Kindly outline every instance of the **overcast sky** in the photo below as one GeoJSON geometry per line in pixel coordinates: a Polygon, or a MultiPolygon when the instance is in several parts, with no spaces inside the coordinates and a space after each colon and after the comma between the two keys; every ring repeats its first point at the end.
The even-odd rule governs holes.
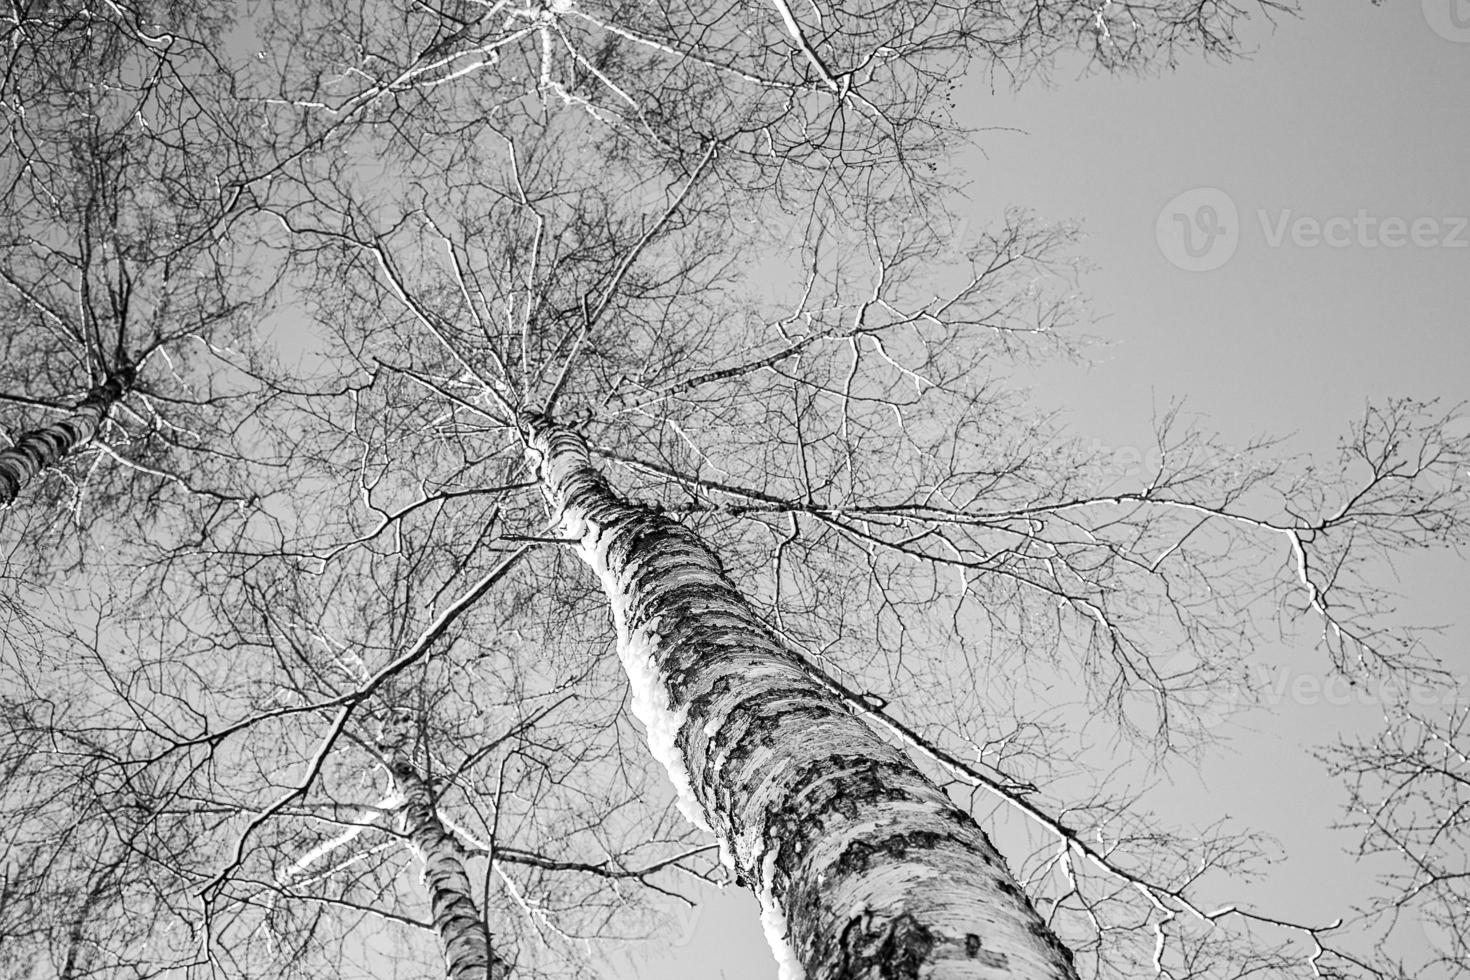
{"type": "MultiPolygon", "coordinates": [[[[1179,398],[1210,427],[1238,442],[1263,431],[1294,435],[1292,448],[1326,453],[1371,396],[1470,397],[1470,147],[1470,3],[1460,0],[1401,0],[1376,8],[1366,0],[1307,2],[1304,19],[1255,24],[1251,60],[1225,65],[1189,61],[1163,77],[1115,79],[1059,69],[1051,86],[993,94],[984,79],[970,79],[960,111],[968,124],[988,128],[967,160],[973,224],[991,223],[1008,204],[1029,207],[1048,219],[1080,218],[1086,233],[1080,256],[1096,268],[1081,281],[1098,321],[1091,332],[1111,343],[1090,371],[1058,364],[1027,374],[1040,404],[1067,409],[1080,434],[1109,446],[1147,448],[1154,409],[1179,398]]],[[[1348,838],[1325,832],[1342,797],[1306,751],[1341,731],[1370,730],[1377,716],[1371,705],[1341,705],[1305,684],[1309,696],[1273,698],[1219,759],[1161,789],[1155,806],[1204,823],[1224,811],[1277,835],[1291,859],[1250,895],[1318,920],[1337,915],[1344,895],[1366,893],[1365,876],[1340,857],[1348,838]]],[[[620,960],[609,974],[663,979],[774,978],[775,970],[759,930],[753,898],[732,891],[692,916],[684,940],[620,960]]],[[[1465,561],[1426,555],[1400,565],[1406,610],[1434,622],[1454,622],[1470,584],[1465,561]]],[[[1309,640],[1274,653],[1273,684],[1326,673],[1309,640]]],[[[1470,672],[1470,632],[1459,626],[1436,649],[1458,673],[1470,672]]]]}

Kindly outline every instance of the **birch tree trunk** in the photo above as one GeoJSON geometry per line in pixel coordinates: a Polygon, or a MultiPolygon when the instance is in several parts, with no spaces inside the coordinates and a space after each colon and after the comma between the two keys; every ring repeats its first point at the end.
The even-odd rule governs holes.
{"type": "Polygon", "coordinates": [[[15,445],[0,452],[0,507],[12,503],[35,476],[43,470],[56,465],[74,450],[90,441],[96,434],[106,416],[131,385],[134,375],[130,369],[112,374],[106,382],[93,389],[68,417],[50,425],[23,434],[15,445]]]}
{"type": "Polygon", "coordinates": [[[447,980],[506,980],[511,974],[507,964],[494,954],[489,932],[472,897],[471,885],[462,860],[462,851],[457,841],[437,817],[431,790],[399,750],[390,757],[390,772],[404,800],[401,811],[405,831],[424,864],[424,880],[430,894],[432,921],[445,956],[447,980]]]}
{"type": "Polygon", "coordinates": [[[593,466],[584,440],[545,416],[528,414],[521,419],[532,459],[559,513],[560,535],[577,540],[576,551],[598,576],[611,605],[635,713],[647,729],[651,752],[668,770],[686,816],[716,834],[738,877],[752,886],[761,902],[763,926],[785,980],[912,980],[938,978],[1076,980],[1071,954],[1044,925],[981,828],[908,760],[815,683],[728,579],[717,556],[691,531],[656,511],[623,500],[593,466]]]}

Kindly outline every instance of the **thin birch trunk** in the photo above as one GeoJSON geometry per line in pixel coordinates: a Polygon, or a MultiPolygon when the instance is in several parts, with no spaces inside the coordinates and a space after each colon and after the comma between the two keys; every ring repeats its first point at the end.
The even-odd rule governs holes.
{"type": "Polygon", "coordinates": [[[668,769],[687,816],[715,833],[739,877],[751,885],[762,904],[762,922],[784,978],[822,980],[916,980],[922,978],[1076,980],[1071,953],[1047,930],[980,827],[904,756],[851,714],[809,675],[726,577],[719,559],[691,530],[652,510],[623,500],[593,466],[584,440],[541,414],[522,419],[533,459],[560,515],[560,535],[577,540],[577,552],[599,577],[610,602],[636,714],[647,728],[651,752],[668,769]]]}
{"type": "Polygon", "coordinates": [[[405,831],[424,864],[424,880],[430,894],[432,920],[445,958],[447,980],[504,980],[512,974],[506,963],[494,954],[489,932],[472,897],[471,884],[463,863],[461,846],[436,815],[432,791],[400,751],[390,757],[390,772],[404,801],[400,810],[405,831]]]}
{"type": "Polygon", "coordinates": [[[96,968],[97,953],[103,947],[97,938],[88,935],[89,926],[95,928],[104,923],[104,908],[110,903],[121,902],[123,890],[118,880],[128,862],[129,852],[125,850],[121,853],[103,852],[98,854],[94,866],[77,869],[77,873],[85,876],[87,887],[81,904],[72,917],[66,935],[66,954],[56,975],[58,980],[76,980],[96,976],[104,970],[96,968]]]}
{"type": "Polygon", "coordinates": [[[58,464],[71,453],[94,437],[111,409],[132,384],[133,372],[129,370],[113,374],[105,383],[94,388],[69,416],[53,424],[23,434],[15,445],[0,452],[0,507],[13,502],[24,488],[43,470],[58,464]]]}
{"type": "Polygon", "coordinates": [[[67,934],[67,952],[58,975],[58,980],[76,980],[90,972],[90,963],[96,943],[89,943],[85,927],[93,921],[93,909],[101,903],[104,895],[110,884],[111,869],[99,871],[91,881],[84,902],[73,919],[67,934]]]}

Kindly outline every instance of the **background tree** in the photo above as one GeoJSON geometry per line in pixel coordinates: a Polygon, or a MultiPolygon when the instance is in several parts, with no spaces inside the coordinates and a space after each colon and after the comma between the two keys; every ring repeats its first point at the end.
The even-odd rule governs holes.
{"type": "Polygon", "coordinates": [[[517,567],[513,547],[491,569],[447,567],[436,560],[434,517],[399,523],[391,541],[352,548],[319,577],[279,577],[279,567],[209,569],[229,586],[179,603],[133,596],[98,617],[99,631],[50,640],[45,664],[18,665],[34,703],[53,706],[45,718],[16,724],[15,752],[7,756],[6,949],[21,976],[31,963],[75,962],[78,976],[159,976],[183,969],[218,976],[425,975],[445,963],[417,853],[423,838],[403,822],[408,803],[431,804],[468,869],[495,942],[520,977],[576,975],[600,942],[637,940],[689,883],[712,875],[713,857],[670,810],[633,804],[648,795],[647,776],[619,764],[621,692],[607,663],[567,634],[540,635],[540,613],[503,580],[517,567]],[[403,739],[390,754],[379,745],[386,718],[403,739]],[[406,792],[404,771],[420,781],[406,792]]]}
{"type": "Polygon", "coordinates": [[[69,461],[22,495],[41,503],[29,532],[54,550],[57,521],[89,524],[99,509],[111,503],[120,533],[149,538],[179,531],[157,518],[171,503],[193,512],[184,521],[204,530],[270,488],[252,484],[238,460],[261,446],[266,429],[247,372],[266,366],[250,335],[272,288],[273,272],[262,256],[230,239],[229,226],[245,200],[239,188],[228,186],[250,157],[227,107],[229,79],[212,53],[224,30],[219,13],[209,5],[145,10],[115,4],[92,10],[22,3],[9,27],[3,93],[5,137],[3,206],[0,210],[0,314],[10,326],[0,339],[0,394],[13,435],[0,458],[0,503],[11,503],[41,471],[69,461]]]}

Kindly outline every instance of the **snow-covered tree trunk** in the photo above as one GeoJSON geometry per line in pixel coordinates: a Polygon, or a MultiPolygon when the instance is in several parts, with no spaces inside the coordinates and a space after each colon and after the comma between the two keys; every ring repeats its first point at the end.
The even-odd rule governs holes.
{"type": "Polygon", "coordinates": [[[587,445],[578,435],[541,414],[521,418],[533,461],[559,513],[560,535],[576,540],[576,551],[598,576],[611,605],[635,713],[647,729],[651,752],[668,770],[686,817],[715,833],[738,876],[753,887],[762,905],[762,923],[785,980],[913,980],[928,978],[1059,980],[1076,977],[1070,953],[1043,924],[980,827],[909,761],[814,681],[727,578],[717,557],[693,532],[664,515],[622,499],[591,463],[587,445]]]}
{"type": "Polygon", "coordinates": [[[113,374],[105,383],[94,388],[69,416],[53,424],[23,434],[13,446],[0,452],[0,507],[13,502],[26,485],[42,470],[56,465],[69,454],[92,439],[112,407],[130,387],[133,375],[131,369],[113,374]]]}
{"type": "Polygon", "coordinates": [[[404,830],[424,864],[423,878],[430,895],[432,921],[445,956],[447,980],[502,980],[512,976],[507,964],[494,953],[489,932],[474,901],[469,878],[464,866],[461,847],[437,816],[431,790],[402,752],[394,752],[389,761],[390,772],[403,799],[400,809],[404,830]]]}

